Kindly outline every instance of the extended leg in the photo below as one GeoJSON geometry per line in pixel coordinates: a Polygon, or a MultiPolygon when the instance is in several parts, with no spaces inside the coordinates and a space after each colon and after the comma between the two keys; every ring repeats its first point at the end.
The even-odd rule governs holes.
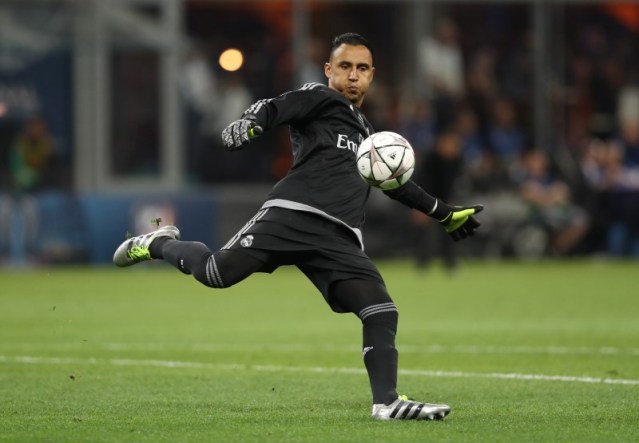
{"type": "Polygon", "coordinates": [[[161,258],[181,271],[186,274],[191,274],[200,282],[207,286],[214,288],[224,288],[229,287],[241,281],[262,267],[263,262],[252,256],[236,250],[220,250],[212,253],[207,246],[199,242],[180,241],[164,237],[157,240],[150,246],[151,254],[154,258],[161,258]]]}
{"type": "Polygon", "coordinates": [[[150,233],[125,240],[115,251],[113,259],[114,264],[120,267],[127,267],[145,261],[153,259],[163,259],[186,274],[191,274],[200,282],[210,287],[223,288],[231,286],[259,270],[264,262],[253,256],[240,251],[230,250],[221,250],[213,253],[203,243],[180,241],[180,232],[175,226],[164,226],[150,233]]]}

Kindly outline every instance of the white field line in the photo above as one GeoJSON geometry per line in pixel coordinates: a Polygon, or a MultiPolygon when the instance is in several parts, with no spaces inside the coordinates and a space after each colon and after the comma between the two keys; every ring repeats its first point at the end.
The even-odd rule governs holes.
{"type": "MultiPolygon", "coordinates": [[[[9,350],[100,350],[123,351],[198,351],[202,352],[235,351],[245,352],[254,351],[285,352],[321,351],[334,352],[362,352],[357,345],[311,345],[290,343],[286,344],[248,343],[161,343],[154,342],[144,343],[93,342],[87,341],[50,343],[0,343],[0,349],[9,350]]],[[[411,345],[398,345],[399,353],[432,353],[475,354],[479,355],[483,354],[522,355],[530,354],[547,355],[580,355],[639,356],[639,348],[595,347],[537,346],[522,346],[436,345],[419,346],[411,345]]]]}
{"type": "MultiPolygon", "coordinates": [[[[10,363],[44,365],[89,365],[112,366],[147,367],[223,370],[241,370],[261,372],[285,372],[363,374],[367,372],[362,368],[341,368],[319,367],[287,366],[270,365],[216,364],[200,362],[155,360],[121,359],[75,358],[40,357],[30,356],[6,356],[0,355],[0,363],[10,363]]],[[[459,378],[471,378],[538,381],[547,381],[581,383],[620,385],[639,385],[639,380],[602,378],[598,377],[536,374],[510,373],[486,373],[476,372],[414,370],[400,369],[398,375],[424,377],[459,378]]]]}

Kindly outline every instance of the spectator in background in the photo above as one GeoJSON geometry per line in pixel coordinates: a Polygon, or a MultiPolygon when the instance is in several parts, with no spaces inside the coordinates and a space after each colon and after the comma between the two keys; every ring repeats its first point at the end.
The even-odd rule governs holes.
{"type": "Polygon", "coordinates": [[[417,57],[418,65],[433,101],[438,122],[438,127],[445,127],[451,123],[454,116],[452,112],[464,95],[464,66],[457,25],[451,18],[445,17],[436,24],[435,36],[428,36],[419,43],[417,57]]]}
{"type": "Polygon", "coordinates": [[[236,72],[217,73],[210,64],[203,52],[194,48],[187,52],[182,66],[181,85],[181,92],[188,110],[187,129],[188,156],[187,161],[189,171],[194,175],[190,178],[205,182],[236,181],[249,181],[259,179],[264,168],[270,161],[266,157],[271,154],[266,151],[258,152],[250,163],[243,156],[231,155],[222,148],[218,135],[227,123],[227,115],[238,115],[252,103],[252,96],[241,74],[236,72]]]}
{"type": "Polygon", "coordinates": [[[407,109],[406,115],[402,115],[400,121],[401,123],[398,132],[404,136],[411,144],[414,149],[416,156],[420,158],[433,148],[435,136],[435,123],[430,104],[427,100],[418,100],[405,104],[401,109],[407,109]]]}
{"type": "Polygon", "coordinates": [[[504,61],[498,64],[497,75],[499,84],[503,93],[514,101],[516,105],[521,108],[529,106],[533,103],[532,94],[534,89],[529,86],[533,84],[534,66],[533,62],[534,46],[534,33],[531,29],[524,31],[520,36],[512,36],[515,42],[512,47],[504,56],[504,61]]]}
{"type": "Polygon", "coordinates": [[[470,106],[465,106],[460,109],[456,119],[455,127],[460,137],[463,158],[465,163],[471,171],[479,169],[483,159],[486,154],[487,148],[484,138],[481,133],[477,114],[470,106]]]}
{"type": "Polygon", "coordinates": [[[541,225],[548,232],[551,254],[557,256],[563,256],[575,251],[581,240],[587,232],[589,227],[589,219],[586,212],[572,202],[570,189],[566,183],[554,176],[551,170],[547,154],[539,149],[534,149],[525,153],[522,160],[522,169],[519,178],[519,187],[522,199],[528,204],[530,213],[529,217],[530,222],[541,225]]]}
{"type": "Polygon", "coordinates": [[[311,36],[308,41],[306,46],[305,57],[301,62],[298,73],[300,85],[315,82],[323,82],[325,78],[324,73],[321,67],[324,61],[327,49],[323,39],[317,36],[311,36]]]}
{"type": "Polygon", "coordinates": [[[54,155],[54,142],[52,137],[49,133],[45,121],[40,117],[34,117],[26,123],[24,131],[18,136],[10,150],[10,167],[15,191],[19,194],[35,191],[45,184],[45,180],[48,166],[54,155]]]}
{"type": "Polygon", "coordinates": [[[595,139],[589,143],[581,158],[581,169],[593,197],[593,213],[598,216],[596,225],[601,233],[605,252],[615,257],[623,257],[630,256],[639,258],[639,90],[634,87],[628,87],[623,89],[619,99],[619,105],[617,114],[619,130],[616,136],[607,141],[595,139]]]}
{"type": "Polygon", "coordinates": [[[458,116],[456,128],[461,138],[461,143],[469,189],[491,209],[482,220],[483,225],[488,227],[485,231],[486,235],[481,238],[486,242],[481,249],[485,255],[495,257],[500,257],[514,252],[513,239],[517,232],[518,228],[527,216],[527,209],[517,191],[509,170],[514,167],[514,163],[505,162],[495,150],[491,149],[486,136],[480,128],[478,115],[471,106],[463,107],[458,116]]]}
{"type": "Polygon", "coordinates": [[[483,135],[480,131],[477,115],[471,107],[467,106],[461,109],[458,115],[455,128],[460,138],[461,147],[465,170],[469,180],[469,188],[484,201],[490,202],[491,212],[487,214],[486,223],[495,228],[493,232],[498,232],[499,244],[503,241],[506,227],[497,225],[504,224],[516,225],[519,203],[513,190],[513,184],[508,172],[507,165],[503,163],[495,152],[489,148],[483,135]]]}
{"type": "Polygon", "coordinates": [[[7,253],[12,263],[18,265],[24,264],[31,254],[35,253],[35,246],[39,225],[39,212],[37,202],[33,194],[51,184],[49,178],[51,163],[55,153],[55,146],[54,141],[48,130],[46,123],[42,117],[36,116],[27,121],[22,132],[18,135],[10,148],[9,155],[9,163],[12,180],[13,196],[0,198],[0,257],[7,253]]]}
{"type": "Polygon", "coordinates": [[[622,256],[627,255],[632,251],[639,256],[639,236],[636,231],[639,202],[632,203],[632,197],[637,195],[637,188],[633,189],[632,175],[628,174],[623,162],[623,152],[618,144],[597,139],[593,139],[588,145],[581,156],[580,162],[582,172],[591,194],[593,220],[597,235],[596,242],[599,248],[602,243],[604,252],[613,256],[622,256]]]}
{"type": "Polygon", "coordinates": [[[191,180],[206,180],[210,178],[203,165],[207,163],[211,148],[211,140],[217,141],[217,133],[213,132],[219,111],[216,105],[219,99],[218,94],[218,79],[205,55],[200,49],[190,48],[184,56],[180,76],[180,90],[186,114],[185,125],[186,158],[185,162],[188,170],[192,175],[191,180]]]}
{"type": "Polygon", "coordinates": [[[602,207],[607,215],[606,248],[607,253],[615,257],[628,257],[639,258],[639,167],[628,167],[623,156],[623,152],[617,144],[612,144],[609,151],[608,166],[612,186],[601,194],[602,207]]]}
{"type": "MultiPolygon", "coordinates": [[[[463,162],[460,136],[451,128],[447,128],[438,134],[435,143],[434,149],[430,150],[416,168],[413,180],[421,186],[430,190],[441,199],[445,201],[450,201],[454,199],[463,171],[463,162]]],[[[437,223],[431,223],[429,218],[420,212],[414,210],[411,217],[411,221],[415,229],[416,238],[414,242],[416,263],[421,268],[427,266],[435,255],[439,254],[442,258],[444,267],[450,272],[454,272],[458,267],[458,261],[454,243],[438,228],[437,223]]]]}
{"type": "Polygon", "coordinates": [[[498,157],[504,164],[509,165],[518,159],[523,151],[525,146],[525,135],[518,125],[517,113],[515,107],[511,101],[502,98],[497,100],[493,103],[492,112],[493,119],[488,133],[490,146],[494,150],[498,157]]]}
{"type": "Polygon", "coordinates": [[[592,138],[581,151],[580,160],[581,170],[591,198],[597,236],[595,239],[597,247],[613,257],[639,257],[639,88],[633,84],[628,84],[620,89],[617,99],[616,122],[617,131],[611,136],[604,139],[592,138]]]}
{"type": "Polygon", "coordinates": [[[180,88],[185,102],[194,113],[197,114],[197,133],[203,136],[217,136],[218,131],[214,124],[218,118],[219,108],[217,104],[219,98],[218,91],[218,80],[208,61],[201,51],[194,49],[190,49],[186,55],[182,67],[180,88]]]}
{"type": "Polygon", "coordinates": [[[207,181],[235,181],[239,180],[248,181],[259,177],[264,168],[268,164],[273,153],[266,150],[254,153],[249,162],[244,155],[234,155],[222,148],[218,135],[227,124],[228,115],[240,115],[254,101],[241,75],[233,72],[221,74],[219,83],[217,107],[218,113],[210,128],[216,136],[208,140],[207,146],[203,146],[204,151],[199,153],[202,160],[199,166],[202,176],[207,181]]]}
{"type": "Polygon", "coordinates": [[[466,75],[466,100],[477,116],[481,132],[487,132],[492,119],[491,114],[491,105],[495,100],[498,94],[496,75],[496,54],[493,48],[486,47],[479,50],[470,57],[470,63],[466,75]]]}
{"type": "Polygon", "coordinates": [[[631,85],[622,88],[619,94],[617,116],[618,116],[619,132],[617,138],[617,142],[620,146],[623,152],[623,162],[625,166],[631,169],[636,169],[639,173],[639,87],[631,85]]]}

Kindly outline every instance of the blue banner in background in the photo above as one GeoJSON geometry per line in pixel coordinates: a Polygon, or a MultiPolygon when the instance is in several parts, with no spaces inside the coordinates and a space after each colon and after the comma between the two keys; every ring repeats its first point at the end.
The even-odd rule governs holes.
{"type": "Polygon", "coordinates": [[[17,199],[9,196],[0,196],[0,263],[8,263],[12,265],[81,263],[104,264],[111,263],[113,253],[119,244],[126,239],[127,233],[138,235],[154,230],[153,220],[161,218],[161,225],[175,224],[181,229],[182,239],[202,242],[214,249],[219,245],[218,218],[218,205],[212,194],[192,194],[157,195],[139,194],[127,195],[91,194],[77,195],[61,192],[44,192],[36,195],[17,199]]]}
{"type": "Polygon", "coordinates": [[[98,195],[83,195],[80,199],[86,221],[87,232],[90,240],[89,260],[93,263],[111,263],[113,253],[119,244],[126,238],[127,232],[133,235],[138,235],[154,230],[152,220],[162,218],[162,225],[174,224],[179,227],[184,240],[200,241],[213,248],[218,243],[217,222],[217,204],[212,197],[204,195],[128,195],[98,195]]]}

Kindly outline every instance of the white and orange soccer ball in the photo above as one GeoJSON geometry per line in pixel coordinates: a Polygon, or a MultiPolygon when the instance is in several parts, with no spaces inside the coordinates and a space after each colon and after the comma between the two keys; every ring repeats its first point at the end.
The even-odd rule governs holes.
{"type": "Polygon", "coordinates": [[[385,190],[397,189],[409,180],[414,170],[415,164],[415,156],[411,145],[405,138],[395,132],[383,131],[374,134],[364,140],[360,145],[357,151],[357,168],[362,178],[372,186],[385,190]]]}

